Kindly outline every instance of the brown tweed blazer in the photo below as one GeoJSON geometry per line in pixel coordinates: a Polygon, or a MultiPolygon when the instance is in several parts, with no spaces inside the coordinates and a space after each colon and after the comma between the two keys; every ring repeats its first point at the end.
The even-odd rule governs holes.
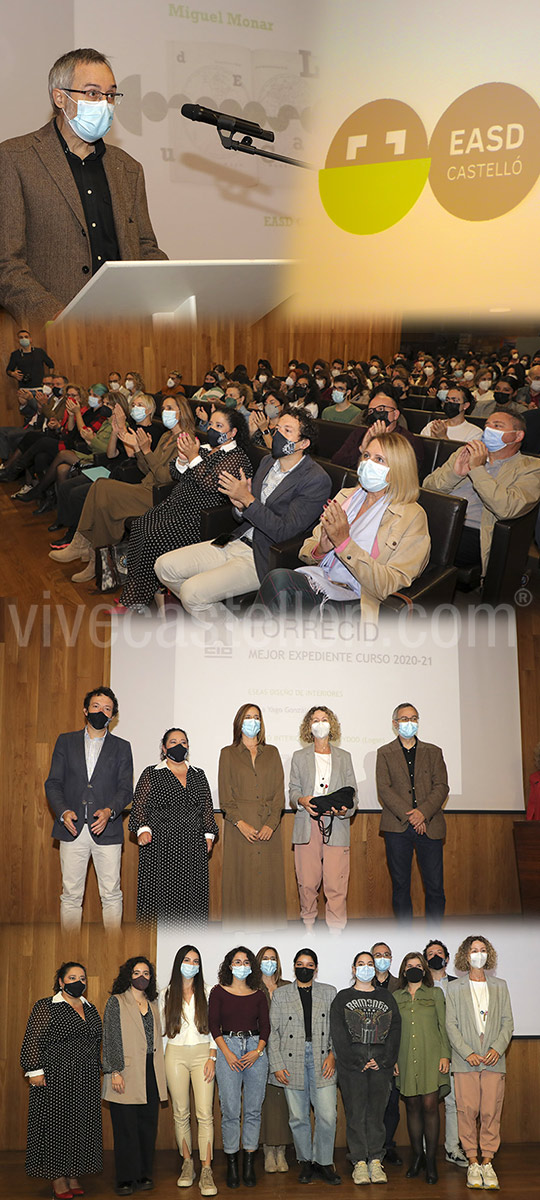
{"type": "MultiPolygon", "coordinates": [[[[0,303],[19,322],[44,322],[53,318],[81,289],[90,278],[92,269],[90,245],[83,209],[75,181],[51,120],[42,129],[0,144],[0,303]]],[[[142,165],[124,151],[108,144],[103,160],[111,196],[117,239],[122,260],[166,259],[166,255],[159,249],[148,213],[142,165]]]]}
{"type": "MultiPolygon", "coordinates": [[[[380,832],[404,832],[409,824],[406,814],[412,807],[411,784],[407,765],[399,739],[378,748],[376,763],[376,779],[378,800],[382,808],[380,832]]],[[[415,789],[417,805],[426,818],[426,836],[436,839],[444,838],[446,829],[442,808],[449,792],[446,767],[440,747],[417,740],[415,763],[415,789]]]]}

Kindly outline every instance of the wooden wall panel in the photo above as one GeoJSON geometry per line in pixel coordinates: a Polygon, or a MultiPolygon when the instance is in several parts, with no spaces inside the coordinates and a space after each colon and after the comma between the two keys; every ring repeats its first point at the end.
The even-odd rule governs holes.
{"type": "MultiPolygon", "coordinates": [[[[151,935],[141,933],[132,926],[126,926],[120,939],[105,937],[99,927],[90,925],[84,928],[80,938],[64,938],[57,927],[45,926],[0,927],[0,950],[2,958],[0,981],[0,1141],[4,1150],[20,1150],[25,1146],[28,1085],[19,1066],[20,1048],[28,1015],[33,1004],[40,997],[51,994],[54,971],[66,958],[80,959],[88,969],[88,997],[102,1013],[115,975],[121,962],[132,955],[143,954],[155,962],[155,942],[151,935]]],[[[507,1092],[503,1116],[502,1137],[505,1142],[540,1141],[540,1106],[538,1102],[538,1081],[540,1077],[540,1039],[519,1039],[512,1044],[508,1057],[507,1092]]],[[[161,1110],[157,1145],[162,1149],[174,1146],[172,1114],[169,1105],[161,1110]]],[[[337,1146],[345,1145],[344,1109],[339,1101],[337,1146]]],[[[104,1136],[107,1149],[112,1145],[109,1113],[104,1112],[104,1136]]],[[[408,1144],[405,1121],[402,1115],[397,1137],[399,1145],[408,1144]]],[[[221,1147],[219,1108],[216,1095],[216,1146],[221,1147]]]]}

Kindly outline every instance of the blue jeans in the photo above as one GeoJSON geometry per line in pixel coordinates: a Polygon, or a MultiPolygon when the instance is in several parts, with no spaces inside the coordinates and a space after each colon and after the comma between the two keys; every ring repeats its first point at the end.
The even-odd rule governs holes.
{"type": "Polygon", "coordinates": [[[289,1110],[289,1124],[293,1137],[297,1159],[302,1162],[315,1162],[321,1165],[330,1165],[333,1161],[336,1126],[337,1102],[336,1082],[317,1088],[315,1077],[312,1042],[306,1042],[304,1069],[304,1089],[293,1089],[287,1086],[284,1088],[289,1110]],[[315,1119],[313,1142],[311,1129],[310,1106],[313,1107],[315,1119]]]}
{"type": "Polygon", "coordinates": [[[419,836],[410,825],[403,833],[384,832],[388,865],[392,881],[392,899],[394,915],[399,919],[411,919],[413,914],[410,894],[412,860],[415,849],[425,891],[425,916],[439,921],[443,916],[445,909],[445,896],[443,884],[443,839],[431,839],[425,834],[419,836]]]}
{"type": "MultiPolygon", "coordinates": [[[[231,1070],[222,1051],[218,1048],[216,1066],[216,1074],[222,1119],[221,1123],[223,1147],[226,1154],[234,1154],[240,1149],[240,1118],[242,1109],[242,1148],[252,1152],[258,1149],[262,1106],[265,1096],[268,1071],[268,1063],[266,1049],[252,1066],[240,1071],[231,1070]]],[[[226,1036],[224,1040],[229,1049],[239,1058],[249,1051],[256,1049],[259,1043],[258,1036],[246,1038],[235,1036],[226,1036]]]]}

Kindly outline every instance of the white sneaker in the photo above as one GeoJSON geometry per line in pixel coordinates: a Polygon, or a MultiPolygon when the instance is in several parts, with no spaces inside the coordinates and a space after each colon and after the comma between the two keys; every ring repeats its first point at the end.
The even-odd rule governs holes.
{"type": "Polygon", "coordinates": [[[371,1183],[376,1184],[388,1183],[387,1176],[383,1168],[380,1160],[374,1159],[369,1163],[369,1170],[371,1183]]]}
{"type": "Polygon", "coordinates": [[[370,1178],[367,1162],[361,1160],[355,1164],[352,1177],[354,1183],[358,1185],[365,1184],[369,1184],[370,1178]]]}
{"type": "Polygon", "coordinates": [[[217,1188],[214,1181],[211,1166],[202,1166],[199,1183],[199,1187],[201,1192],[201,1196],[212,1196],[217,1194],[217,1188]]]}
{"type": "Polygon", "coordinates": [[[195,1179],[195,1172],[192,1159],[184,1159],[181,1174],[177,1180],[177,1187],[191,1187],[195,1179]]]}
{"type": "Polygon", "coordinates": [[[491,1162],[486,1163],[481,1165],[481,1171],[484,1189],[495,1190],[499,1189],[499,1182],[491,1162]]]}
{"type": "Polygon", "coordinates": [[[25,484],[15,493],[11,494],[11,498],[17,498],[26,495],[31,489],[31,485],[25,484]]]}
{"type": "Polygon", "coordinates": [[[460,1167],[467,1168],[469,1164],[467,1158],[459,1146],[451,1150],[446,1150],[445,1156],[447,1161],[460,1167]]]}
{"type": "Polygon", "coordinates": [[[482,1172],[479,1164],[476,1162],[470,1164],[467,1171],[467,1176],[466,1183],[468,1188],[476,1188],[483,1189],[484,1185],[482,1172]]]}

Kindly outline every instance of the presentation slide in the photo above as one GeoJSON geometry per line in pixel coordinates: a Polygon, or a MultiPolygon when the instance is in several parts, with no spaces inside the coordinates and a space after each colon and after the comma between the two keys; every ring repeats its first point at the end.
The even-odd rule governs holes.
{"type": "Polygon", "coordinates": [[[350,923],[339,938],[333,937],[322,927],[307,934],[300,923],[294,928],[252,925],[227,930],[225,938],[221,928],[212,926],[188,935],[182,930],[158,929],[157,970],[159,987],[167,987],[176,951],[193,938],[202,957],[205,981],[210,987],[216,982],[219,965],[228,950],[240,944],[246,945],[256,954],[260,948],[269,945],[277,949],[282,965],[283,978],[293,981],[293,961],[295,953],[307,944],[318,955],[319,965],[317,979],[321,982],[332,983],[339,991],[352,983],[352,962],[356,954],[382,940],[389,942],[393,957],[391,971],[397,977],[402,958],[411,951],[422,952],[428,941],[442,936],[450,954],[447,973],[457,975],[453,963],[455,953],[466,936],[483,936],[493,943],[499,961],[493,974],[506,980],[509,988],[514,1017],[515,1037],[540,1037],[540,1012],[535,984],[540,985],[540,965],[531,950],[533,932],[524,921],[518,923],[484,917],[478,922],[470,919],[445,922],[444,929],[430,928],[419,922],[403,929],[392,920],[375,920],[350,923]],[[528,987],[523,988],[523,964],[527,964],[528,987]]]}
{"type": "Polygon", "coordinates": [[[375,768],[377,748],[393,739],[392,711],[400,703],[413,703],[420,713],[419,738],[442,747],[448,770],[450,789],[447,811],[523,811],[523,796],[517,660],[513,614],[509,613],[498,623],[479,620],[477,630],[459,629],[452,617],[414,633],[412,627],[385,626],[363,641],[345,636],[345,629],[324,641],[313,633],[299,639],[294,631],[262,639],[240,624],[227,645],[214,642],[188,622],[179,621],[178,628],[144,620],[117,624],[112,652],[112,682],[120,701],[119,733],[133,743],[136,779],[147,764],[157,762],[163,732],[176,723],[187,731],[192,762],[206,771],[216,809],[219,805],[217,775],[220,749],[232,741],[233,717],[243,703],[256,703],[262,711],[268,743],[278,745],[287,781],[292,753],[301,746],[298,729],[307,710],[322,703],[336,712],[342,727],[341,746],[351,752],[358,784],[358,808],[377,811],[375,768]]]}

